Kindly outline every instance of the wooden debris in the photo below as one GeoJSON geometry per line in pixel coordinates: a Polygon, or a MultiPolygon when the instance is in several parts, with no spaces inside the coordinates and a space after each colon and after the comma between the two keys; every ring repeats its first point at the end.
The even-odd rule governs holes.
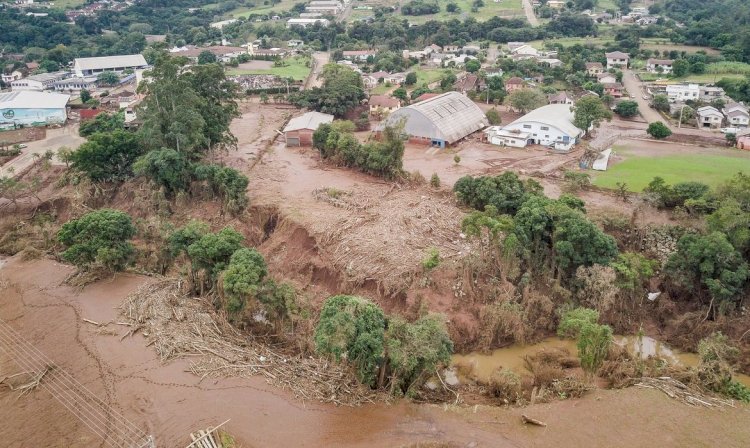
{"type": "Polygon", "coordinates": [[[542,427],[546,427],[547,425],[546,423],[536,419],[528,417],[527,415],[523,414],[522,415],[522,420],[524,424],[529,424],[542,427]]]}
{"type": "Polygon", "coordinates": [[[97,326],[101,326],[102,324],[98,322],[84,318],[82,318],[83,321],[94,325],[97,326]]]}
{"type": "Polygon", "coordinates": [[[649,388],[659,390],[671,398],[692,406],[700,406],[710,408],[735,407],[733,401],[710,396],[695,388],[691,388],[683,383],[671,377],[659,377],[657,378],[642,378],[634,386],[645,388],[649,388]]]}
{"type": "Polygon", "coordinates": [[[0,380],[0,384],[5,384],[13,391],[21,391],[17,399],[33,391],[38,387],[45,376],[53,370],[53,366],[46,366],[44,369],[38,372],[23,372],[6,377],[5,377],[0,380]],[[9,382],[10,379],[21,376],[22,375],[31,375],[31,378],[25,383],[18,385],[9,382]]]}

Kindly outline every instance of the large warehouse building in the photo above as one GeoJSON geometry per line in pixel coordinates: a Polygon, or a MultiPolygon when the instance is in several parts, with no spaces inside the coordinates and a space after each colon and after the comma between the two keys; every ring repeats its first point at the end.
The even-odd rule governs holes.
{"type": "Polygon", "coordinates": [[[65,94],[25,91],[19,91],[0,94],[0,129],[11,129],[21,126],[39,126],[51,124],[61,124],[65,123],[67,116],[66,106],[70,96],[65,94]]]}
{"type": "Polygon", "coordinates": [[[376,130],[382,130],[387,126],[394,126],[404,121],[404,133],[408,135],[410,142],[425,144],[442,148],[458,141],[472,133],[485,127],[489,124],[485,115],[479,107],[467,97],[457,92],[448,92],[394,111],[376,130]]]}
{"type": "Polygon", "coordinates": [[[90,76],[109,71],[120,73],[128,69],[133,70],[147,68],[147,63],[144,57],[140,54],[133,55],[125,55],[98,57],[82,58],[76,58],[74,62],[74,70],[75,76],[80,77],[90,76]]]}

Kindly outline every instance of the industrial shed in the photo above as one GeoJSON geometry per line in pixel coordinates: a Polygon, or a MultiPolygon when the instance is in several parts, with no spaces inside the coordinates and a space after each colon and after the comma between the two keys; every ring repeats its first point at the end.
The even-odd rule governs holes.
{"type": "Polygon", "coordinates": [[[285,136],[286,146],[308,146],[312,145],[312,139],[313,133],[317,130],[320,125],[332,123],[335,116],[318,112],[307,112],[301,116],[291,119],[283,131],[285,136]]]}
{"type": "Polygon", "coordinates": [[[29,91],[16,91],[18,92],[4,93],[0,94],[0,129],[13,129],[19,126],[42,126],[50,124],[64,124],[67,117],[66,107],[70,96],[64,94],[29,91]]]}
{"type": "Polygon", "coordinates": [[[377,131],[381,131],[387,126],[394,126],[404,121],[404,133],[408,135],[410,142],[426,144],[443,148],[489,125],[488,121],[484,113],[475,103],[465,96],[457,92],[448,92],[437,96],[397,110],[390,114],[388,118],[378,126],[377,131]]]}

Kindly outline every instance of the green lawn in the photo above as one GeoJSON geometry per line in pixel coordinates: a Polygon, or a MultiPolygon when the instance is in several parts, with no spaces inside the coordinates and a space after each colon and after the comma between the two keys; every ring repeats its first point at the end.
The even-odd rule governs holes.
{"type": "Polygon", "coordinates": [[[661,176],[668,184],[687,181],[699,181],[714,187],[741,171],[750,174],[750,158],[747,154],[734,150],[726,149],[726,155],[669,155],[658,157],[642,157],[631,155],[624,151],[620,154],[625,154],[626,159],[609,167],[607,171],[592,174],[593,184],[600,187],[615,189],[618,182],[626,182],[630,191],[641,192],[655,176],[661,176]]]}
{"type": "Polygon", "coordinates": [[[70,9],[83,5],[85,2],[85,0],[54,0],[54,2],[55,8],[66,9],[70,9]]]}
{"type": "Polygon", "coordinates": [[[738,79],[743,79],[746,77],[741,74],[725,73],[727,74],[715,74],[705,73],[703,74],[691,74],[683,77],[675,78],[673,79],[677,82],[684,82],[707,83],[715,83],[723,78],[738,79]]]}
{"type": "Polygon", "coordinates": [[[299,81],[306,79],[310,72],[311,68],[307,66],[308,59],[300,56],[293,58],[283,60],[289,64],[289,65],[281,67],[273,67],[269,69],[250,69],[230,68],[226,71],[228,75],[257,74],[271,74],[279,76],[283,78],[292,78],[299,81]]]}
{"type": "Polygon", "coordinates": [[[417,83],[413,86],[414,88],[422,86],[424,84],[429,84],[434,82],[440,80],[443,75],[446,71],[451,71],[448,69],[431,69],[417,68],[416,70],[412,70],[417,74],[417,83]]]}
{"type": "MultiPolygon", "coordinates": [[[[420,16],[403,16],[411,23],[423,23],[432,20],[438,20],[443,21],[455,18],[461,20],[467,16],[473,17],[480,21],[484,21],[496,16],[505,18],[514,17],[525,17],[522,4],[522,0],[501,0],[497,3],[493,0],[483,0],[485,5],[479,8],[477,12],[471,12],[473,0],[452,0],[452,2],[457,4],[461,11],[454,13],[450,13],[445,10],[447,3],[439,2],[441,9],[440,13],[420,16]]],[[[409,2],[404,0],[403,5],[409,2]]]]}
{"type": "Polygon", "coordinates": [[[268,14],[272,12],[279,12],[291,9],[299,0],[282,0],[275,5],[272,5],[270,1],[266,4],[261,0],[257,0],[255,7],[250,8],[243,6],[231,11],[229,14],[236,18],[243,17],[247,18],[249,16],[253,14],[268,14]]]}

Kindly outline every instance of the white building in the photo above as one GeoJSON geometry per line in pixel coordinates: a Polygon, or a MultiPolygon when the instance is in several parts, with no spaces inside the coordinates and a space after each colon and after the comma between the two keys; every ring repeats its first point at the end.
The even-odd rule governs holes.
{"type": "Polygon", "coordinates": [[[697,109],[696,114],[696,118],[698,122],[698,127],[705,128],[716,128],[720,127],[723,121],[724,117],[722,113],[714,107],[709,106],[705,106],[697,109]]]}
{"type": "Polygon", "coordinates": [[[617,68],[621,69],[623,68],[627,68],[629,64],[629,54],[618,51],[609,53],[605,53],[607,61],[607,69],[617,68]]]}
{"type": "Polygon", "coordinates": [[[45,73],[33,75],[28,77],[16,80],[11,82],[11,91],[36,91],[40,92],[47,89],[51,89],[54,82],[67,78],[70,74],[60,71],[62,72],[45,73]]]}
{"type": "Polygon", "coordinates": [[[286,26],[287,28],[291,28],[293,26],[298,26],[305,27],[310,26],[315,24],[319,24],[324,27],[329,25],[329,20],[322,18],[292,18],[287,21],[286,26]]]}
{"type": "Polygon", "coordinates": [[[528,133],[527,144],[536,144],[553,147],[559,150],[568,150],[577,143],[579,138],[586,133],[573,124],[574,115],[569,104],[550,104],[534,110],[502,128],[504,132],[528,133]]]}
{"type": "Polygon", "coordinates": [[[668,74],[672,73],[673,60],[665,60],[659,59],[651,58],[647,60],[646,66],[646,70],[651,73],[657,73],[668,74]]]}
{"type": "Polygon", "coordinates": [[[132,55],[108,56],[102,57],[80,58],[76,58],[74,62],[74,70],[75,76],[81,77],[95,75],[104,72],[110,71],[120,73],[126,70],[133,70],[145,68],[148,65],[144,57],[140,54],[132,55]]]}
{"type": "Polygon", "coordinates": [[[238,19],[229,19],[227,20],[220,21],[218,22],[210,23],[209,27],[221,30],[225,26],[234,23],[238,21],[238,19]]]}
{"type": "Polygon", "coordinates": [[[493,145],[523,148],[527,145],[531,137],[530,133],[513,130],[504,130],[502,126],[491,126],[484,131],[488,142],[493,145]]]}
{"type": "Polygon", "coordinates": [[[666,93],[670,102],[684,102],[690,100],[698,100],[700,95],[700,88],[698,84],[673,84],[666,87],[666,93]]]}
{"type": "Polygon", "coordinates": [[[730,127],[747,127],[750,123],[750,115],[748,111],[748,108],[741,104],[737,103],[729,103],[724,107],[723,112],[726,117],[728,123],[730,127]]]}
{"type": "Polygon", "coordinates": [[[67,116],[66,106],[70,96],[62,94],[30,91],[19,91],[0,94],[0,129],[13,128],[20,125],[27,126],[41,126],[51,124],[60,124],[65,123],[67,116]]]}
{"type": "Polygon", "coordinates": [[[52,87],[55,91],[62,92],[79,92],[84,89],[91,91],[92,90],[96,89],[97,77],[73,77],[53,82],[52,87]]]}
{"type": "Polygon", "coordinates": [[[23,73],[19,72],[21,71],[16,70],[9,74],[3,73],[1,76],[2,81],[7,84],[9,84],[12,82],[23,78],[23,73]]]}

